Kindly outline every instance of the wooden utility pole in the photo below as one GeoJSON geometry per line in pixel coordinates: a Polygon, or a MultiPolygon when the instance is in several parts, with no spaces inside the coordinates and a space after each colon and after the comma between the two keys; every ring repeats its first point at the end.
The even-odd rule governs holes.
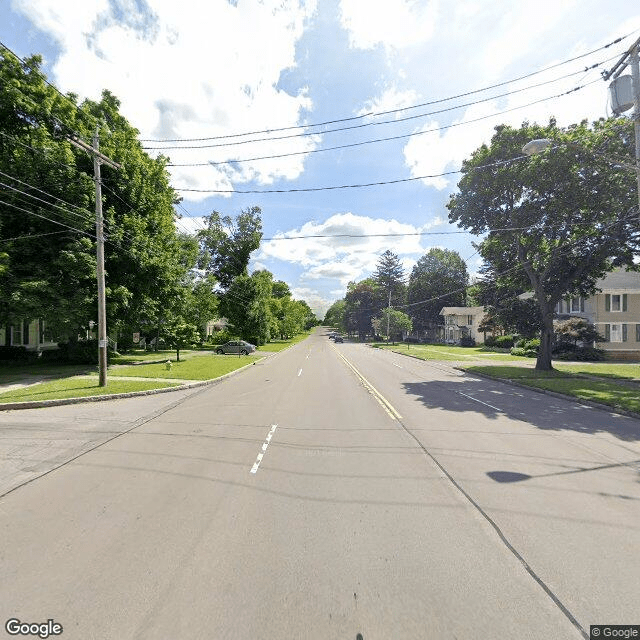
{"type": "Polygon", "coordinates": [[[120,169],[120,165],[99,152],[99,127],[96,127],[93,140],[93,146],[90,146],[76,136],[69,138],[72,144],[92,155],[94,167],[94,173],[96,208],[96,235],[97,245],[96,249],[97,267],[98,309],[98,352],[99,374],[99,386],[106,386],[107,382],[107,345],[108,347],[106,320],[105,278],[104,267],[104,236],[102,210],[101,181],[100,166],[102,162],[115,169],[120,169]]]}

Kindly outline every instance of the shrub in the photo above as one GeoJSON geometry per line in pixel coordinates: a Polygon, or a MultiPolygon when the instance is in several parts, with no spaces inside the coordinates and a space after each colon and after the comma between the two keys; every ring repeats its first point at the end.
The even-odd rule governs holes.
{"type": "Polygon", "coordinates": [[[237,339],[237,336],[232,335],[228,330],[224,329],[209,336],[208,341],[212,344],[223,344],[233,339],[237,339]]]}
{"type": "Polygon", "coordinates": [[[460,339],[460,346],[465,347],[474,347],[476,346],[476,342],[474,338],[467,336],[465,336],[460,339]]]}
{"type": "Polygon", "coordinates": [[[514,339],[512,335],[505,335],[503,336],[498,336],[495,340],[495,346],[502,348],[510,348],[514,346],[514,339]]]}
{"type": "Polygon", "coordinates": [[[486,338],[484,342],[484,345],[488,347],[495,347],[496,345],[496,337],[492,335],[486,338]]]}
{"type": "Polygon", "coordinates": [[[601,361],[605,359],[605,352],[600,349],[592,347],[578,347],[571,349],[563,350],[553,354],[554,359],[561,360],[592,361],[601,361]]]}
{"type": "Polygon", "coordinates": [[[26,362],[29,358],[29,354],[25,346],[0,346],[0,361],[26,362]]]}

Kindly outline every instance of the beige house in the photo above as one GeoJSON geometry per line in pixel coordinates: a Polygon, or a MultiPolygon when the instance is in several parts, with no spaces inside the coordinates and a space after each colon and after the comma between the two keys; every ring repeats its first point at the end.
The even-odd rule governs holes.
{"type": "Polygon", "coordinates": [[[439,315],[444,316],[444,326],[440,327],[441,333],[441,338],[445,343],[455,344],[459,343],[462,338],[473,338],[477,344],[484,343],[484,334],[479,331],[479,327],[486,314],[482,306],[476,307],[443,307],[439,315]]]}
{"type": "Polygon", "coordinates": [[[556,308],[557,318],[581,317],[594,324],[599,333],[606,338],[606,342],[599,343],[599,347],[620,358],[633,358],[640,357],[640,273],[628,271],[624,269],[616,269],[598,282],[597,287],[601,291],[588,298],[573,297],[560,302],[556,308]]]}
{"type": "Polygon", "coordinates": [[[48,335],[45,322],[40,319],[30,321],[26,321],[5,327],[0,327],[0,346],[23,346],[30,351],[39,351],[58,348],[57,341],[55,341],[48,335]]]}

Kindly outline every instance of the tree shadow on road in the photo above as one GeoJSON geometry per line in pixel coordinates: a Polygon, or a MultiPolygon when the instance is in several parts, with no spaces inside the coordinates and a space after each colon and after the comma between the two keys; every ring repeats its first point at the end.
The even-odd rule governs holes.
{"type": "Polygon", "coordinates": [[[407,393],[428,408],[463,414],[470,414],[471,418],[466,425],[460,422],[461,430],[476,431],[483,428],[473,419],[472,414],[478,414],[495,421],[502,416],[522,421],[539,429],[553,431],[569,431],[589,434],[608,433],[620,440],[631,442],[640,442],[640,421],[634,418],[627,417],[572,401],[525,389],[513,387],[506,384],[489,380],[478,380],[462,377],[458,381],[445,381],[405,382],[402,386],[407,393]]]}

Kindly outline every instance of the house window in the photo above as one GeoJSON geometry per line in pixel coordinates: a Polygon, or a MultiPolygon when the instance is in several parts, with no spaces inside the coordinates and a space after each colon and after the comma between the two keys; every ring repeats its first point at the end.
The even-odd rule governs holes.
{"type": "Polygon", "coordinates": [[[635,327],[636,325],[636,342],[640,342],[640,324],[636,324],[635,327]]]}
{"type": "Polygon", "coordinates": [[[11,345],[16,346],[21,346],[23,337],[22,332],[22,324],[12,325],[11,345]]]}
{"type": "Polygon", "coordinates": [[[468,326],[472,326],[473,324],[473,315],[468,315],[467,318],[467,324],[468,326]]]}
{"type": "Polygon", "coordinates": [[[628,329],[627,324],[620,324],[616,323],[616,324],[605,325],[605,336],[609,342],[627,342],[628,338],[628,329]]]}
{"type": "Polygon", "coordinates": [[[611,311],[621,311],[622,307],[621,295],[617,294],[612,294],[611,297],[611,311]]]}
{"type": "Polygon", "coordinates": [[[571,297],[571,313],[578,313],[584,311],[584,298],[580,297],[571,297]]]}

